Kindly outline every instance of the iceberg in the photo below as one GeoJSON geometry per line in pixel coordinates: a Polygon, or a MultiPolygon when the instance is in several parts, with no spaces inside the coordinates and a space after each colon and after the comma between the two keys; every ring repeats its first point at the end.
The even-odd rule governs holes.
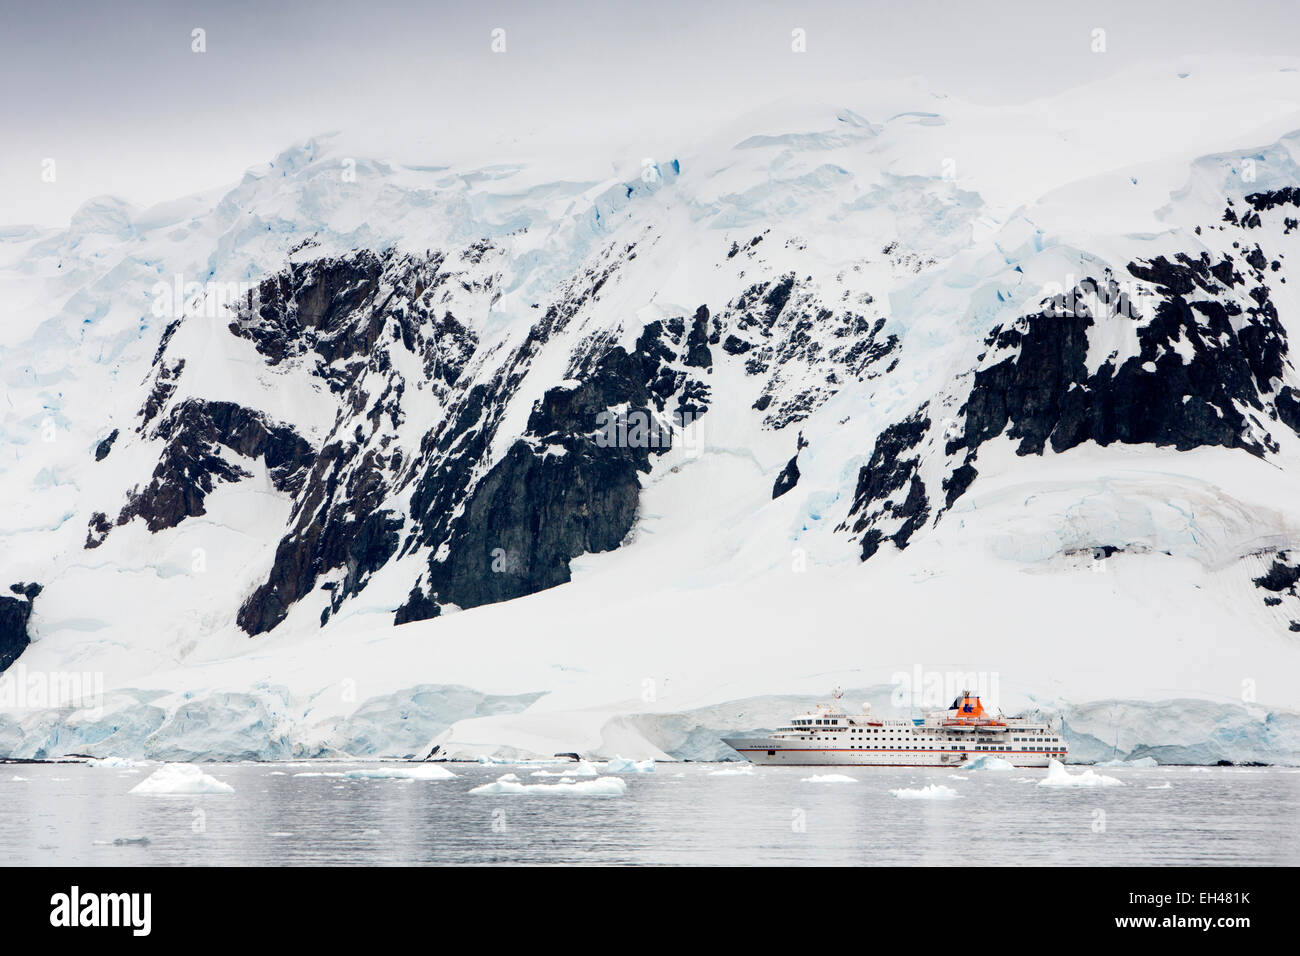
{"type": "Polygon", "coordinates": [[[1071,775],[1061,762],[1053,759],[1049,763],[1048,776],[1038,782],[1038,786],[1068,787],[1122,786],[1122,782],[1115,778],[1098,774],[1089,768],[1076,775],[1071,775]]]}
{"type": "Polygon", "coordinates": [[[172,763],[164,765],[131,789],[130,793],[144,795],[176,795],[231,794],[235,792],[233,787],[205,773],[199,768],[191,764],[172,763]]]}
{"type": "Polygon", "coordinates": [[[801,782],[814,783],[858,783],[857,779],[850,776],[839,774],[816,774],[806,778],[802,778],[801,782]]]}

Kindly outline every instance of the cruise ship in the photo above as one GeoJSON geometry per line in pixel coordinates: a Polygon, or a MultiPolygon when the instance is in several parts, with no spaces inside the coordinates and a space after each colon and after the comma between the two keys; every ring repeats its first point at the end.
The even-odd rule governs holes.
{"type": "Polygon", "coordinates": [[[982,705],[978,696],[964,690],[947,710],[934,710],[921,719],[878,719],[871,714],[870,705],[864,704],[860,714],[848,714],[835,701],[793,718],[787,725],[766,736],[747,738],[724,738],[724,742],[755,764],[804,766],[817,765],[960,767],[988,754],[1000,758],[1018,767],[1046,767],[1052,759],[1064,761],[1069,750],[1059,730],[1049,722],[990,714],[982,705]]]}

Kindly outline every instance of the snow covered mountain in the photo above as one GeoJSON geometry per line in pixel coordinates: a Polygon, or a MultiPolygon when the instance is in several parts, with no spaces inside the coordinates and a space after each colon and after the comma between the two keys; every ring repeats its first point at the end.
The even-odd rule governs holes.
{"type": "Polygon", "coordinates": [[[1017,107],[979,107],[917,87],[845,91],[836,104],[772,108],[660,161],[564,156],[477,165],[361,158],[340,135],[303,143],[228,188],[143,210],[109,197],[87,203],[64,230],[12,227],[0,234],[3,519],[0,530],[0,665],[0,754],[213,758],[501,753],[724,758],[721,733],[774,727],[790,708],[839,683],[880,708],[899,703],[900,676],[990,679],[999,704],[1062,714],[1076,757],[1152,756],[1169,762],[1300,761],[1300,375],[1289,345],[1300,329],[1300,75],[1290,68],[1219,71],[1159,68],[1017,107]],[[94,699],[64,693],[83,676],[94,699]]]}

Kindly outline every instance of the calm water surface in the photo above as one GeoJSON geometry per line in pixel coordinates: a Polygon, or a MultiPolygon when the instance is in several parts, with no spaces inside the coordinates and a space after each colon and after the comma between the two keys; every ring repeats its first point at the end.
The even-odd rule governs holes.
{"type": "Polygon", "coordinates": [[[1046,771],[972,772],[957,780],[944,771],[885,768],[755,768],[753,775],[719,776],[711,772],[737,765],[659,764],[654,773],[626,775],[627,795],[616,797],[470,795],[468,790],[513,771],[526,783],[554,783],[528,775],[538,767],[445,764],[457,778],[432,782],[294,775],[305,771],[334,773],[375,763],[316,764],[204,764],[204,770],[235,788],[234,795],[144,796],[128,792],[157,766],[126,770],[77,764],[0,765],[0,856],[11,865],[598,864],[1016,864],[1291,865],[1300,864],[1300,770],[1278,768],[1217,768],[1101,769],[1125,786],[1059,789],[1035,786],[1046,771]],[[900,800],[890,790],[943,784],[961,795],[951,800],[900,800]],[[803,779],[828,772],[852,776],[854,784],[812,783],[803,779]]]}

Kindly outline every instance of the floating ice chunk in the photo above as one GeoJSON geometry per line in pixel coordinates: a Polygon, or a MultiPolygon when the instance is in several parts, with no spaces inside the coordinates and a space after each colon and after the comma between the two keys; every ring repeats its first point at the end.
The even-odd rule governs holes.
{"type": "Polygon", "coordinates": [[[455,778],[456,774],[436,764],[421,764],[408,767],[384,767],[349,770],[344,776],[350,779],[395,779],[418,780],[438,780],[455,778]]]}
{"type": "Polygon", "coordinates": [[[234,794],[233,787],[205,773],[199,768],[191,764],[171,763],[160,767],[147,778],[132,788],[131,793],[145,795],[190,794],[234,794]]]}
{"type": "Polygon", "coordinates": [[[138,761],[120,757],[110,756],[108,757],[88,760],[87,764],[92,767],[109,768],[118,768],[123,769],[144,767],[148,763],[144,761],[138,761]]]}
{"type": "Polygon", "coordinates": [[[1059,761],[1052,759],[1049,763],[1048,776],[1038,782],[1038,786],[1069,787],[1114,786],[1123,784],[1116,778],[1098,774],[1089,768],[1076,775],[1069,774],[1064,765],[1059,761]]]}
{"type": "Polygon", "coordinates": [[[751,764],[746,764],[738,768],[725,768],[709,772],[709,776],[746,776],[753,775],[755,767],[751,764]]]}
{"type": "Polygon", "coordinates": [[[111,843],[116,846],[133,845],[147,846],[151,842],[147,836],[139,835],[140,836],[124,837],[115,838],[111,843]]]}
{"type": "Polygon", "coordinates": [[[801,782],[822,783],[858,783],[857,779],[850,776],[839,774],[816,774],[807,778],[802,778],[801,782]]]}
{"type": "Polygon", "coordinates": [[[1170,782],[1166,781],[1166,782],[1160,785],[1148,785],[1145,789],[1159,790],[1163,790],[1172,789],[1172,786],[1170,782]]]}
{"type": "Polygon", "coordinates": [[[968,771],[1009,771],[1015,769],[1014,765],[1005,759],[992,754],[986,754],[978,757],[969,764],[962,768],[968,771]]]}
{"type": "Polygon", "coordinates": [[[329,777],[340,778],[346,775],[342,772],[331,772],[309,771],[294,773],[294,778],[301,777],[305,778],[316,777],[329,777]]]}
{"type": "Polygon", "coordinates": [[[554,784],[523,784],[514,773],[507,773],[494,782],[470,789],[469,794],[488,795],[522,795],[611,797],[625,795],[627,783],[619,777],[600,777],[575,782],[563,780],[554,784]]]}
{"type": "Polygon", "coordinates": [[[587,761],[582,759],[576,767],[565,771],[555,771],[539,770],[532,772],[531,777],[574,777],[593,778],[599,775],[597,768],[587,761]]]}
{"type": "Polygon", "coordinates": [[[614,759],[608,761],[603,770],[607,773],[646,773],[653,772],[655,768],[655,763],[653,759],[644,760],[639,762],[625,759],[617,755],[614,759]]]}
{"type": "Polygon", "coordinates": [[[948,774],[950,779],[961,780],[965,780],[969,778],[963,775],[955,774],[948,774]]]}
{"type": "Polygon", "coordinates": [[[890,793],[901,799],[926,799],[939,800],[956,799],[961,795],[954,789],[940,784],[931,784],[919,789],[891,789],[890,793]]]}

